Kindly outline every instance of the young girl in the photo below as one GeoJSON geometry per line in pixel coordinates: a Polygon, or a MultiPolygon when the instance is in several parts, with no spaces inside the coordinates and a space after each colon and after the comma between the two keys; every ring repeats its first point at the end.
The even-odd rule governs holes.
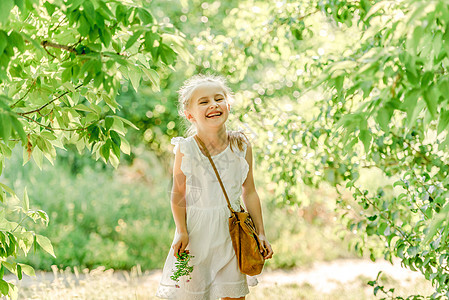
{"type": "Polygon", "coordinates": [[[156,296],[161,298],[187,300],[230,299],[245,299],[245,295],[249,293],[248,285],[253,286],[258,283],[256,277],[244,275],[239,271],[237,261],[229,233],[228,220],[230,213],[225,197],[208,158],[194,138],[195,134],[203,141],[215,164],[234,210],[239,211],[240,197],[243,196],[243,201],[254,222],[260,238],[268,250],[265,259],[272,258],[273,251],[265,236],[260,201],[254,185],[252,166],[252,151],[249,141],[243,133],[227,131],[226,124],[231,106],[232,95],[223,77],[208,75],[196,75],[189,79],[179,91],[180,112],[192,124],[187,138],[177,137],[172,139],[175,156],[171,205],[176,228],[174,239],[165,264],[156,296]],[[183,275],[177,283],[170,278],[173,273],[177,256],[186,251],[193,256],[190,262],[193,267],[190,280],[183,275]]]}

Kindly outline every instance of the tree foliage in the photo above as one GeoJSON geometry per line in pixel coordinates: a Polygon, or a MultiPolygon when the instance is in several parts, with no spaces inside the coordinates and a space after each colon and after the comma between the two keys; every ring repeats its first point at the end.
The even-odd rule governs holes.
{"type": "Polygon", "coordinates": [[[449,7],[446,1],[386,1],[372,0],[350,1],[309,1],[272,2],[260,1],[241,1],[228,10],[212,9],[212,4],[201,6],[201,15],[221,20],[191,38],[195,53],[196,70],[212,69],[226,74],[236,91],[238,122],[253,132],[258,168],[268,171],[273,198],[281,205],[295,205],[303,201],[299,196],[300,183],[317,187],[326,182],[334,186],[340,196],[338,200],[343,220],[357,239],[353,246],[361,253],[368,251],[372,259],[382,256],[389,260],[397,256],[405,267],[421,272],[437,288],[433,298],[448,294],[449,272],[447,268],[448,224],[448,131],[449,121],[447,109],[449,48],[449,7]],[[387,180],[377,191],[370,191],[360,183],[360,172],[367,169],[379,170],[387,180]]]}
{"type": "MultiPolygon", "coordinates": [[[[324,0],[282,1],[151,1],[150,11],[143,6],[121,1],[69,1],[1,0],[0,78],[1,82],[0,141],[2,169],[10,149],[20,142],[24,148],[24,162],[32,157],[39,166],[44,156],[51,161],[55,155],[54,148],[72,143],[81,151],[88,146],[95,156],[116,166],[121,152],[129,153],[129,146],[124,139],[126,119],[116,116],[119,106],[114,97],[126,80],[137,91],[143,78],[155,92],[146,94],[154,99],[146,104],[140,96],[139,104],[153,115],[159,113],[153,120],[136,108],[128,107],[137,97],[127,94],[125,115],[142,127],[145,141],[152,142],[154,137],[175,134],[178,129],[171,124],[175,112],[172,102],[158,103],[157,98],[175,99],[176,88],[186,76],[210,69],[226,74],[237,96],[232,123],[252,131],[257,168],[267,171],[268,188],[279,205],[296,205],[306,201],[298,196],[302,184],[319,187],[324,182],[333,185],[340,196],[337,200],[344,221],[355,238],[354,248],[361,253],[368,251],[372,259],[382,256],[389,260],[397,256],[405,267],[421,272],[436,288],[435,298],[448,293],[449,272],[447,268],[448,224],[448,136],[449,116],[447,106],[449,87],[447,68],[449,61],[449,7],[445,0],[425,1],[412,0],[396,1],[365,0],[355,1],[324,0]],[[194,63],[185,66],[181,74],[172,77],[167,66],[175,64],[178,56],[187,61],[190,55],[183,49],[183,37],[167,22],[172,22],[187,35],[194,63]],[[387,180],[377,191],[371,191],[360,182],[360,172],[367,169],[379,170],[387,180]],[[157,92],[161,74],[164,79],[162,92],[157,92]],[[151,12],[156,12],[165,22],[158,23],[151,12]]],[[[378,285],[376,291],[387,291],[378,285]]]]}
{"type": "MultiPolygon", "coordinates": [[[[188,54],[184,49],[184,38],[170,23],[157,21],[141,1],[65,0],[46,1],[42,0],[5,0],[0,2],[0,135],[0,175],[5,166],[13,148],[18,144],[22,146],[24,165],[32,158],[40,168],[44,157],[52,163],[56,156],[56,148],[65,149],[64,145],[74,144],[81,154],[86,147],[94,156],[117,167],[122,152],[130,154],[130,146],[125,138],[126,126],[137,127],[128,120],[117,115],[120,106],[115,98],[121,86],[129,81],[133,89],[138,90],[141,83],[152,86],[156,90],[160,88],[160,72],[168,72],[180,57],[188,60],[188,54]]],[[[0,293],[13,297],[17,295],[15,286],[2,280],[5,267],[22,279],[22,271],[29,275],[34,272],[30,266],[15,263],[14,259],[21,251],[26,255],[35,243],[54,256],[50,241],[45,237],[27,230],[21,222],[27,218],[48,224],[48,217],[44,211],[30,209],[26,190],[21,204],[16,194],[10,187],[1,183],[0,196],[2,207],[0,215],[0,293]],[[24,217],[18,222],[19,213],[24,217]]]]}

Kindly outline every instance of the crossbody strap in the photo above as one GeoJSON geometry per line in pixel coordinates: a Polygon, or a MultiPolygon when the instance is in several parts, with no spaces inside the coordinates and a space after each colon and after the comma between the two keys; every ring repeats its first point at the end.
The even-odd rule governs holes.
{"type": "Polygon", "coordinates": [[[215,165],[206,147],[202,141],[199,137],[195,135],[194,137],[199,143],[201,147],[206,154],[213,168],[220,185],[222,189],[228,205],[228,207],[232,213],[236,213],[235,212],[231,206],[230,203],[229,199],[223,184],[215,165]]]}

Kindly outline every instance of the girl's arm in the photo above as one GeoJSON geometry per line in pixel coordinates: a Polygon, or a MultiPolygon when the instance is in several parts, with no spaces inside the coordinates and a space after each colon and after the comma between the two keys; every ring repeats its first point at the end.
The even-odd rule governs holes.
{"type": "Polygon", "coordinates": [[[175,157],[173,172],[173,184],[171,196],[171,205],[174,221],[176,225],[176,229],[178,234],[178,239],[174,241],[172,247],[174,250],[174,256],[176,257],[182,253],[183,253],[188,244],[189,240],[187,229],[186,220],[186,201],[185,197],[186,187],[186,177],[181,170],[181,164],[183,155],[178,147],[175,157]]]}
{"type": "Polygon", "coordinates": [[[273,254],[273,251],[270,244],[266,238],[264,228],[263,222],[262,211],[259,197],[256,191],[254,183],[252,167],[252,148],[248,141],[246,156],[245,158],[249,165],[249,169],[246,180],[243,184],[243,191],[242,195],[245,206],[254,222],[257,232],[265,247],[269,251],[265,257],[265,259],[271,258],[273,254]]]}

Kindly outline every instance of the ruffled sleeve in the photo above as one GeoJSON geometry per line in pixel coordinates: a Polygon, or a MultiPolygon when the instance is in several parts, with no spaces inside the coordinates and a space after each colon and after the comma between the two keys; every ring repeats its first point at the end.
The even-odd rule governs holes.
{"type": "Polygon", "coordinates": [[[173,137],[171,140],[171,144],[175,145],[174,150],[173,148],[173,153],[176,154],[179,147],[181,153],[183,154],[181,165],[181,170],[186,176],[191,174],[191,154],[189,148],[188,140],[182,137],[173,137]]]}

